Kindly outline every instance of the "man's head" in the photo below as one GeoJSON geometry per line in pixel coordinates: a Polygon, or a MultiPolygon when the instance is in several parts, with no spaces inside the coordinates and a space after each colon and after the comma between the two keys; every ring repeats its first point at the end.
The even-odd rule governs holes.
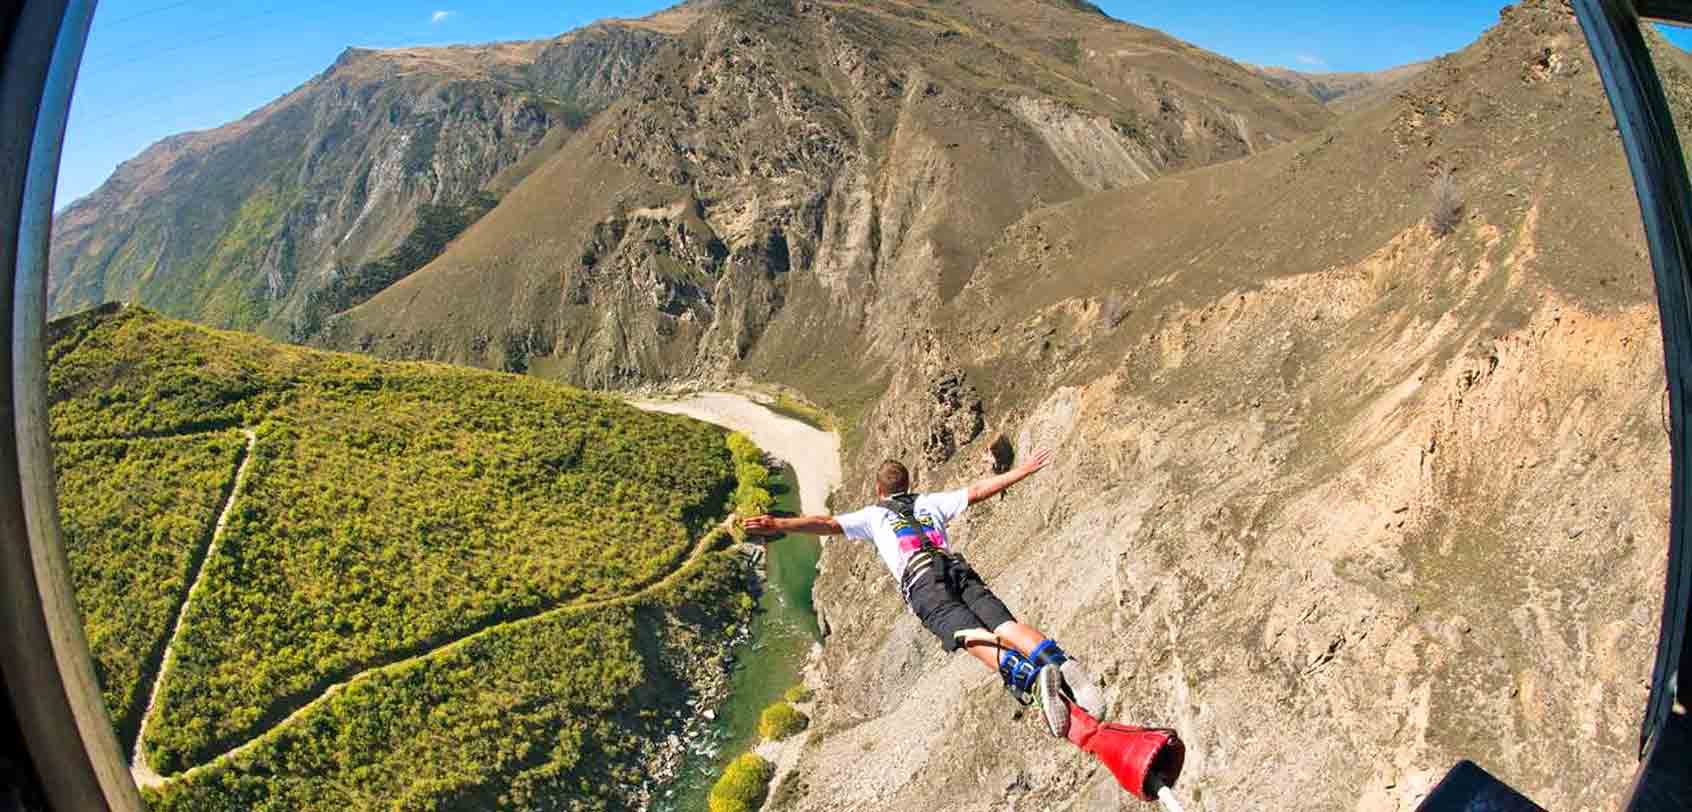
{"type": "Polygon", "coordinates": [[[886,460],[879,466],[876,477],[876,485],[878,498],[885,498],[910,491],[911,484],[909,471],[902,463],[892,460],[886,460]]]}

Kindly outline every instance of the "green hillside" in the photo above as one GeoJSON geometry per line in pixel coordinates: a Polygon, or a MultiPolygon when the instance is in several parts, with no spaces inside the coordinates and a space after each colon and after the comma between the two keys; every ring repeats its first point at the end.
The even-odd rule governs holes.
{"type": "Polygon", "coordinates": [[[226,432],[179,439],[59,443],[56,454],[60,515],[77,591],[105,700],[124,741],[131,741],[146,704],[142,673],[162,652],[164,640],[186,590],[192,557],[203,549],[228,486],[233,482],[236,458],[244,442],[237,433],[226,432]]]}
{"type": "Polygon", "coordinates": [[[125,735],[135,726],[162,652],[195,555],[205,555],[216,513],[232,493],[231,508],[178,628],[143,744],[151,767],[167,775],[212,763],[164,790],[176,805],[217,797],[246,769],[287,770],[308,752],[369,769],[305,786],[273,781],[243,792],[243,808],[266,808],[257,791],[289,810],[336,802],[333,787],[353,783],[394,804],[491,792],[487,799],[580,774],[579,797],[604,799],[604,770],[632,768],[655,714],[606,714],[611,707],[686,702],[687,688],[650,695],[649,685],[686,680],[667,660],[688,661],[683,645],[732,621],[737,576],[714,544],[695,544],[721,521],[736,481],[723,433],[704,423],[636,411],[616,400],[518,377],[317,352],[172,321],[140,308],[103,308],[53,325],[50,393],[73,566],[108,701],[125,735]],[[428,770],[414,763],[421,749],[433,751],[428,770]],[[676,596],[710,595],[701,609],[676,596]],[[250,460],[238,428],[254,433],[250,460]],[[247,469],[236,487],[233,470],[243,458],[247,469]]]}

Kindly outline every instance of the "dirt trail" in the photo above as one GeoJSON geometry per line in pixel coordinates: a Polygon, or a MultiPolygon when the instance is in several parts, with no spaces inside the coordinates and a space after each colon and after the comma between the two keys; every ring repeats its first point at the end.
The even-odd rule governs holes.
{"type": "Polygon", "coordinates": [[[199,558],[191,578],[190,585],[171,628],[169,639],[160,663],[136,737],[131,762],[131,771],[137,784],[142,787],[158,787],[165,781],[145,761],[142,745],[161,688],[172,661],[175,640],[194,595],[200,588],[207,564],[215,554],[232,510],[243,488],[253,455],[257,435],[251,430],[242,430],[246,444],[227,498],[214,526],[210,541],[203,556],[199,558]]]}

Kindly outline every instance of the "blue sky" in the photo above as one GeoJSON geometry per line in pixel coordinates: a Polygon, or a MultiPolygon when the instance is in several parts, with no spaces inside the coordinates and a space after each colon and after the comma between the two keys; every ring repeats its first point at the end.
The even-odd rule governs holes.
{"type": "MultiPolygon", "coordinates": [[[[100,3],[74,99],[58,191],[58,207],[92,191],[117,165],[166,135],[227,123],[285,93],[326,68],[346,46],[395,47],[551,37],[601,17],[639,16],[672,4],[673,0],[605,0],[587,3],[564,0],[509,0],[475,3],[448,0],[105,0],[100,3]]],[[[1107,0],[1099,4],[1112,16],[1159,29],[1240,61],[1316,71],[1374,70],[1430,57],[1463,47],[1495,21],[1503,0],[1410,0],[1389,4],[1300,0],[1216,0],[1201,3],[1107,0]]]]}

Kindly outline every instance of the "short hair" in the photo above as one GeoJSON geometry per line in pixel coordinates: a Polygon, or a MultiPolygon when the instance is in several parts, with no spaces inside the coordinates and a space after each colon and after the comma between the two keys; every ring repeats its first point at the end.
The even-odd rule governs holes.
{"type": "Polygon", "coordinates": [[[893,460],[885,460],[879,467],[876,478],[878,489],[883,496],[892,496],[907,492],[910,488],[910,475],[908,469],[900,462],[893,460]]]}

